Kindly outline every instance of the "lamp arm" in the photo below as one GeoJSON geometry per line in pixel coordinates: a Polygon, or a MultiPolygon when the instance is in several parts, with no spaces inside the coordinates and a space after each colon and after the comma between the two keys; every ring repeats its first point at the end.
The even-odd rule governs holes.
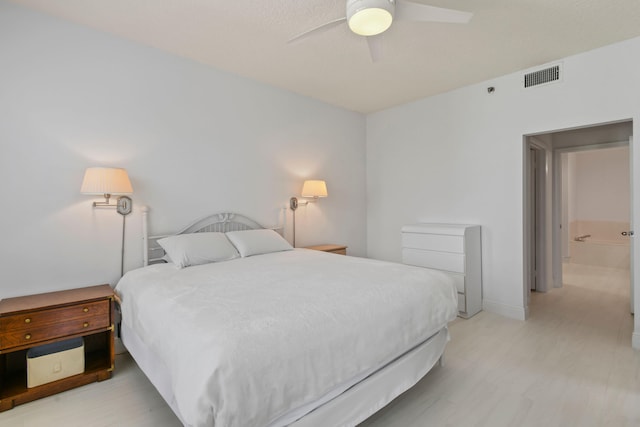
{"type": "Polygon", "coordinates": [[[293,212],[294,211],[300,206],[305,206],[311,203],[317,202],[318,198],[319,197],[314,197],[309,199],[303,200],[302,201],[295,197],[291,197],[290,202],[290,208],[293,212]]]}
{"type": "Polygon", "coordinates": [[[289,206],[292,211],[293,215],[293,240],[292,238],[294,248],[296,247],[295,230],[296,232],[295,225],[295,214],[297,209],[300,205],[305,206],[312,202],[316,202],[319,198],[315,195],[314,197],[303,201],[299,201],[297,197],[291,197],[289,206]]]}
{"type": "Polygon", "coordinates": [[[110,205],[110,202],[111,194],[109,194],[105,193],[104,195],[105,201],[101,202],[93,202],[93,207],[115,207],[115,205],[110,205]]]}

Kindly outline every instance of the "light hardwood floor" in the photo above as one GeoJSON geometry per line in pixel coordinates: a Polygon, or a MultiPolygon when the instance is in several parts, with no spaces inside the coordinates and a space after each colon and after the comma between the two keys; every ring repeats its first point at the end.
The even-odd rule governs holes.
{"type": "MultiPolygon", "coordinates": [[[[630,348],[633,319],[629,312],[628,273],[602,268],[567,265],[563,288],[543,294],[532,293],[530,319],[525,322],[507,319],[484,311],[468,320],[457,319],[450,327],[452,339],[447,348],[445,366],[435,368],[414,387],[364,423],[360,427],[533,426],[640,426],[640,352],[630,348]]],[[[21,406],[0,414],[0,426],[33,427],[127,426],[172,427],[181,424],[128,355],[119,355],[112,380],[83,387],[21,406]]]]}

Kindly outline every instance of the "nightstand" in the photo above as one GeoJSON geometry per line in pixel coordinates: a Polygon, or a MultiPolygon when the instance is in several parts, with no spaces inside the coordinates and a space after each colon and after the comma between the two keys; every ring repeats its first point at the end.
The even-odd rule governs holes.
{"type": "Polygon", "coordinates": [[[343,255],[346,255],[347,246],[341,245],[327,244],[323,244],[325,245],[317,245],[304,247],[307,249],[322,251],[332,253],[343,255]]]}
{"type": "Polygon", "coordinates": [[[0,301],[0,411],[8,410],[14,406],[93,382],[105,380],[111,377],[114,366],[114,292],[108,284],[89,287],[6,299],[0,301]],[[66,340],[82,336],[84,343],[84,372],[34,387],[27,388],[27,353],[30,348],[66,340]]]}

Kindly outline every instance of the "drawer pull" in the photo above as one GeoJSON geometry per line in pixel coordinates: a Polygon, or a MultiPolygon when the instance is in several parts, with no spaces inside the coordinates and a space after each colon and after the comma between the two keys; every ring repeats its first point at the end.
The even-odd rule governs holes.
{"type": "Polygon", "coordinates": [[[84,322],[83,325],[84,328],[87,328],[89,326],[89,322],[84,322]]]}
{"type": "Polygon", "coordinates": [[[26,334],[24,338],[26,339],[24,340],[30,340],[32,336],[31,334],[26,334]]]}
{"type": "Polygon", "coordinates": [[[25,317],[24,322],[28,324],[29,323],[31,322],[31,318],[26,318],[25,317]]]}
{"type": "Polygon", "coordinates": [[[88,309],[90,308],[86,307],[84,309],[83,307],[83,312],[86,313],[90,310],[88,309]]]}

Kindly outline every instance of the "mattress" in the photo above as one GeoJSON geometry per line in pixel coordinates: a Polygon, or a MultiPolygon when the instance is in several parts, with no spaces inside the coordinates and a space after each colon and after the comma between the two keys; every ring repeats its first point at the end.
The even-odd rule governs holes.
{"type": "Polygon", "coordinates": [[[268,426],[289,425],[439,333],[457,314],[455,286],[446,275],[433,270],[306,250],[297,250],[268,254],[193,267],[180,270],[171,264],[150,266],[127,273],[116,288],[122,299],[123,324],[136,338],[140,347],[159,360],[166,368],[150,375],[151,382],[165,384],[170,391],[173,406],[186,426],[268,426]]]}

